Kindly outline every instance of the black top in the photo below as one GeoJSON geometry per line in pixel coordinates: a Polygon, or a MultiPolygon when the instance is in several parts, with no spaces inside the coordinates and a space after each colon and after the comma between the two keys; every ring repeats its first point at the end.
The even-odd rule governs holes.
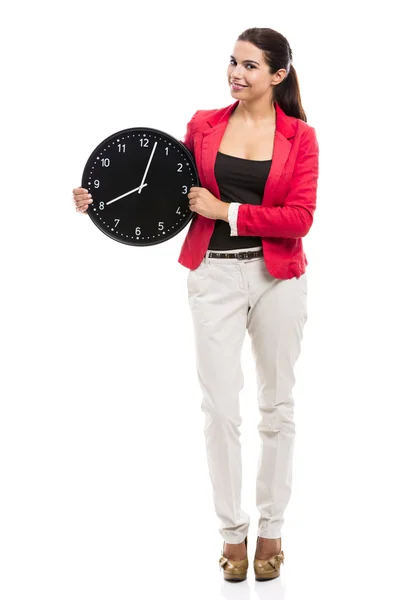
{"type": "MultiPolygon", "coordinates": [[[[260,161],[240,158],[218,152],[214,171],[220,193],[221,200],[225,202],[238,202],[248,204],[261,205],[267,178],[271,167],[272,159],[260,161]]],[[[215,227],[209,245],[208,250],[229,250],[261,246],[261,238],[257,236],[231,236],[229,223],[218,218],[215,222],[215,227]]]]}

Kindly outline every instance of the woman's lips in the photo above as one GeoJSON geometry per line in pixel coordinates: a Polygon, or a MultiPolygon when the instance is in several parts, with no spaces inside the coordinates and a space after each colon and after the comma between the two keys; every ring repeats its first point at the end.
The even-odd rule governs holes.
{"type": "Polygon", "coordinates": [[[247,87],[248,86],[244,86],[233,83],[231,83],[231,86],[233,90],[238,91],[247,87]]]}

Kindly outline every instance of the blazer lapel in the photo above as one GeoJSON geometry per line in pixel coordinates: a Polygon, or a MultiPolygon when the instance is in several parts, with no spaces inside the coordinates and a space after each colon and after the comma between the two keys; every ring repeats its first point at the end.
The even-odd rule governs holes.
{"type": "MultiPolygon", "coordinates": [[[[220,194],[214,172],[215,163],[217,154],[219,148],[231,114],[240,101],[236,101],[235,103],[226,108],[219,111],[211,117],[205,121],[205,127],[210,126],[201,132],[202,136],[201,142],[201,167],[205,186],[216,198],[221,199],[220,194]]],[[[275,101],[276,117],[276,126],[271,167],[264,190],[262,204],[265,203],[267,196],[271,198],[278,183],[287,160],[291,147],[291,142],[288,140],[295,135],[295,120],[285,114],[275,101]]]]}

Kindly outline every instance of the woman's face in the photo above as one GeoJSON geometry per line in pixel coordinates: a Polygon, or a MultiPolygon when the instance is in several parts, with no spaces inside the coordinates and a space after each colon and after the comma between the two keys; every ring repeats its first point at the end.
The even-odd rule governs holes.
{"type": "Polygon", "coordinates": [[[261,50],[248,41],[237,41],[234,48],[227,71],[229,85],[231,93],[235,98],[242,99],[248,99],[258,97],[272,93],[271,86],[275,85],[284,79],[286,75],[286,69],[281,69],[276,73],[272,75],[269,71],[269,66],[265,61],[261,50]],[[232,81],[245,86],[238,89],[233,88],[232,81]]]}

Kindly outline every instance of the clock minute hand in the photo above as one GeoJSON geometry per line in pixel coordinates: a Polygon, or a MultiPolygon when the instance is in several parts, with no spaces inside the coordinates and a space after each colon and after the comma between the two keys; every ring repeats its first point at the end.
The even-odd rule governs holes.
{"type": "Polygon", "coordinates": [[[121,195],[105,203],[108,205],[128,195],[141,189],[141,187],[143,187],[147,186],[147,182],[146,184],[140,186],[121,195]]]}
{"type": "Polygon", "coordinates": [[[156,141],[154,145],[149,159],[142,181],[139,187],[138,193],[140,194],[141,192],[142,187],[144,187],[144,182],[152,160],[154,154],[156,149],[157,143],[156,141]]]}

